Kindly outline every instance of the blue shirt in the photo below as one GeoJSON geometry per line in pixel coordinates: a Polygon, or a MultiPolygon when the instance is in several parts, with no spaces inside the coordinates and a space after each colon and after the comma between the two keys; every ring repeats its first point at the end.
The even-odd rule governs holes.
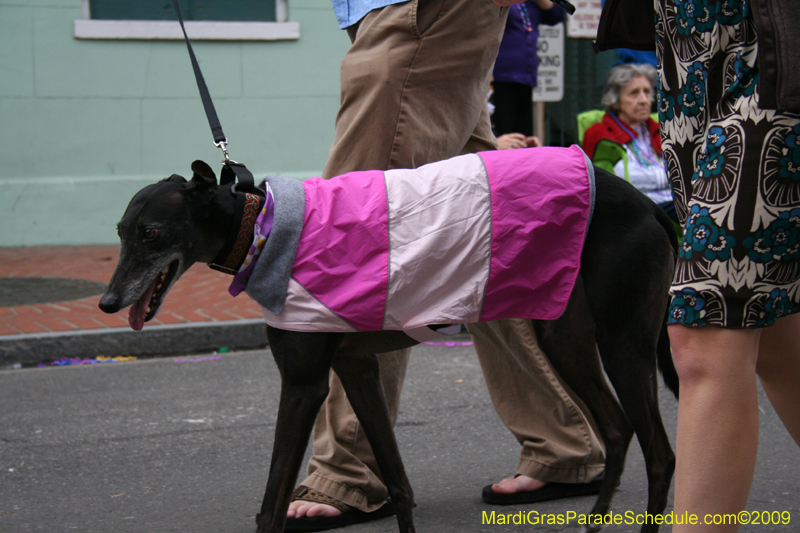
{"type": "Polygon", "coordinates": [[[400,3],[409,0],[332,0],[334,10],[336,14],[340,29],[344,29],[355,24],[363,18],[366,14],[375,9],[381,8],[388,5],[400,3]]]}

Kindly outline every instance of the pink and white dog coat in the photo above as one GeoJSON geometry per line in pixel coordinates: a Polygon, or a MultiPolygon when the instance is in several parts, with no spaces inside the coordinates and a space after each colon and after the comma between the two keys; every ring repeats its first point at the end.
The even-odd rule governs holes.
{"type": "Polygon", "coordinates": [[[439,336],[428,325],[459,324],[507,318],[556,319],[564,311],[580,268],[580,258],[592,211],[594,195],[593,166],[579,147],[565,148],[539,148],[486,152],[466,155],[408,170],[352,172],[329,180],[314,178],[303,182],[305,206],[301,230],[282,306],[266,306],[250,288],[259,283],[257,274],[244,281],[249,294],[262,304],[265,320],[270,325],[284,330],[340,332],[402,330],[419,341],[439,336]]]}

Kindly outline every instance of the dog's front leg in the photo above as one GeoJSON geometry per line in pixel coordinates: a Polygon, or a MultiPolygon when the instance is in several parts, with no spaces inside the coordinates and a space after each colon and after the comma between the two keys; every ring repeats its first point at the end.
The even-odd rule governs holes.
{"type": "Polygon", "coordinates": [[[281,393],[269,477],[260,513],[256,518],[259,533],[282,533],[292,493],[317,414],[328,393],[328,382],[332,358],[344,335],[331,333],[303,333],[280,330],[267,326],[267,336],[282,379],[281,393]]]}
{"type": "Polygon", "coordinates": [[[412,489],[406,474],[395,436],[380,375],[378,357],[343,348],[333,360],[333,368],[340,380],[355,414],[362,426],[375,456],[382,476],[395,507],[400,533],[411,533],[415,531],[412,513],[414,502],[412,489]]]}

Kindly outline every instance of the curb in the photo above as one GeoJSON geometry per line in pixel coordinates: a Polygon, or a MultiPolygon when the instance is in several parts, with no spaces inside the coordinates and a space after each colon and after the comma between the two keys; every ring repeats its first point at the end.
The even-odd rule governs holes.
{"type": "Polygon", "coordinates": [[[0,336],[0,368],[16,365],[28,365],[48,362],[67,357],[128,356],[147,357],[185,355],[215,351],[223,347],[229,350],[241,350],[265,348],[267,344],[266,329],[263,319],[152,326],[137,332],[125,327],[93,330],[0,336]]]}

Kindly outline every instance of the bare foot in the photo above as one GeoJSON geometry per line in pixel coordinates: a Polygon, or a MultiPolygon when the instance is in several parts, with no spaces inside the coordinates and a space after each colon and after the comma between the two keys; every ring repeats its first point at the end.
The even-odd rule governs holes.
{"type": "Polygon", "coordinates": [[[342,511],[326,504],[303,501],[301,500],[291,501],[287,514],[287,518],[317,517],[321,516],[328,517],[333,517],[341,515],[342,511]]]}
{"type": "Polygon", "coordinates": [[[520,492],[530,492],[538,490],[544,487],[547,483],[532,478],[524,475],[521,475],[516,477],[511,477],[504,479],[498,483],[492,485],[492,491],[499,494],[514,494],[520,492]]]}

